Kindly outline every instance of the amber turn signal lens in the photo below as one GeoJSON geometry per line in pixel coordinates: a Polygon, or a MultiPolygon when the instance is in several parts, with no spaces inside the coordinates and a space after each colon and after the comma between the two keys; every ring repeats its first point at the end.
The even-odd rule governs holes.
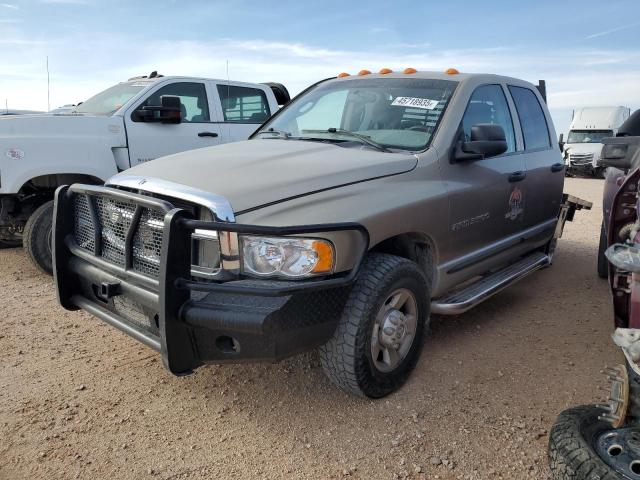
{"type": "Polygon", "coordinates": [[[457,69],[453,68],[450,68],[446,70],[445,73],[451,75],[459,74],[460,73],[457,69]]]}
{"type": "Polygon", "coordinates": [[[337,78],[341,78],[350,76],[350,74],[345,72],[344,72],[337,74],[337,78]]]}
{"type": "Polygon", "coordinates": [[[379,71],[379,74],[387,74],[392,73],[394,72],[390,69],[388,68],[384,68],[379,71]]]}
{"type": "Polygon", "coordinates": [[[316,264],[311,273],[321,274],[319,273],[332,273],[334,266],[334,252],[330,243],[326,241],[322,241],[318,240],[313,242],[312,247],[316,253],[318,259],[316,264]]]}
{"type": "Polygon", "coordinates": [[[364,69],[359,71],[358,75],[363,76],[361,75],[366,75],[371,74],[371,71],[364,69]]]}

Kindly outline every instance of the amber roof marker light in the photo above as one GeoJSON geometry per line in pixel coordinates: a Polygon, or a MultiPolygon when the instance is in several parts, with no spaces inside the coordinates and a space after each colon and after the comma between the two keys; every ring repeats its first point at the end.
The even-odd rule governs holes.
{"type": "Polygon", "coordinates": [[[388,68],[382,68],[378,73],[383,75],[386,74],[393,73],[393,70],[392,70],[388,68]]]}
{"type": "Polygon", "coordinates": [[[350,76],[350,74],[345,72],[342,72],[337,75],[337,78],[342,78],[350,76]]]}
{"type": "Polygon", "coordinates": [[[415,68],[409,67],[407,68],[405,68],[403,72],[405,74],[412,74],[417,73],[417,70],[415,68]]]}
{"type": "Polygon", "coordinates": [[[358,73],[359,77],[360,76],[371,74],[371,71],[364,69],[360,70],[358,73]]]}
{"type": "Polygon", "coordinates": [[[450,68],[446,70],[445,73],[451,75],[455,75],[460,73],[457,69],[453,68],[450,68]]]}

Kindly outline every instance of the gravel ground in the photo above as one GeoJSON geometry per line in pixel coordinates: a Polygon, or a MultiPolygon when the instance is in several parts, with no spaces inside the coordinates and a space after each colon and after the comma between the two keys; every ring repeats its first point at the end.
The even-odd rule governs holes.
{"type": "Polygon", "coordinates": [[[568,179],[565,190],[595,203],[592,212],[580,212],[567,226],[552,267],[539,272],[460,317],[435,318],[417,369],[401,391],[378,402],[354,398],[335,389],[324,377],[316,354],[308,354],[277,364],[208,366],[185,378],[174,377],[164,370],[157,354],[83,312],[66,312],[57,304],[50,278],[36,272],[19,249],[0,250],[0,479],[115,478],[119,479],[290,478],[319,478],[538,479],[547,477],[546,454],[547,433],[557,413],[570,406],[604,400],[602,368],[621,359],[609,338],[613,321],[606,283],[596,276],[596,254],[601,216],[602,180],[568,179]]]}

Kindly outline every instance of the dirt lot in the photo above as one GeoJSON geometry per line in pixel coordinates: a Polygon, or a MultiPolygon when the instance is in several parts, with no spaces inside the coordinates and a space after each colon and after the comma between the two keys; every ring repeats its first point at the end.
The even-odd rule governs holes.
{"type": "Polygon", "coordinates": [[[595,260],[601,215],[602,180],[569,179],[565,190],[595,202],[593,211],[580,214],[567,228],[558,249],[554,266],[530,277],[460,318],[435,318],[417,370],[402,391],[378,402],[353,398],[335,389],[325,378],[314,353],[273,365],[209,366],[191,376],[177,379],[164,370],[157,354],[84,313],[67,312],[57,305],[50,278],[36,272],[19,249],[0,250],[0,479],[110,478],[114,479],[261,478],[438,478],[443,479],[546,478],[546,435],[557,412],[571,405],[602,400],[603,366],[618,362],[619,356],[608,337],[612,327],[607,284],[596,277],[595,260]]]}

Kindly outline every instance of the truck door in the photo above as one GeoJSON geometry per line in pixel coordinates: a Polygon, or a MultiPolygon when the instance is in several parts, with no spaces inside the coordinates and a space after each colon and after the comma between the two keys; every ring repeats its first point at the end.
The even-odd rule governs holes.
{"type": "Polygon", "coordinates": [[[524,150],[521,156],[524,158],[527,174],[526,183],[530,198],[526,205],[524,216],[526,224],[530,227],[543,226],[548,222],[550,230],[554,228],[562,197],[564,178],[564,164],[560,151],[553,146],[555,139],[552,140],[548,121],[537,94],[529,88],[510,85],[508,89],[515,105],[524,143],[524,150]]]}
{"type": "Polygon", "coordinates": [[[262,89],[230,83],[217,83],[216,90],[222,115],[222,133],[227,141],[236,141],[245,140],[265,121],[272,115],[266,92],[262,89]]]}
{"type": "Polygon", "coordinates": [[[523,203],[525,194],[522,181],[526,176],[524,158],[518,153],[512,114],[503,87],[497,84],[481,85],[472,93],[459,128],[459,133],[454,143],[470,140],[471,127],[478,124],[487,123],[500,125],[504,129],[508,147],[507,151],[501,155],[480,160],[453,162],[445,160],[441,162],[442,174],[449,192],[450,210],[449,228],[451,244],[457,258],[454,262],[472,264],[489,256],[494,252],[508,250],[507,237],[514,234],[523,227],[523,203]]]}
{"type": "Polygon", "coordinates": [[[125,115],[125,122],[127,133],[131,166],[171,154],[193,149],[215,145],[220,143],[220,125],[211,121],[209,98],[205,82],[176,82],[163,85],[153,92],[125,115]],[[161,105],[160,97],[165,96],[177,96],[181,99],[182,121],[178,124],[170,124],[140,121],[132,112],[147,105],[161,105]]]}

